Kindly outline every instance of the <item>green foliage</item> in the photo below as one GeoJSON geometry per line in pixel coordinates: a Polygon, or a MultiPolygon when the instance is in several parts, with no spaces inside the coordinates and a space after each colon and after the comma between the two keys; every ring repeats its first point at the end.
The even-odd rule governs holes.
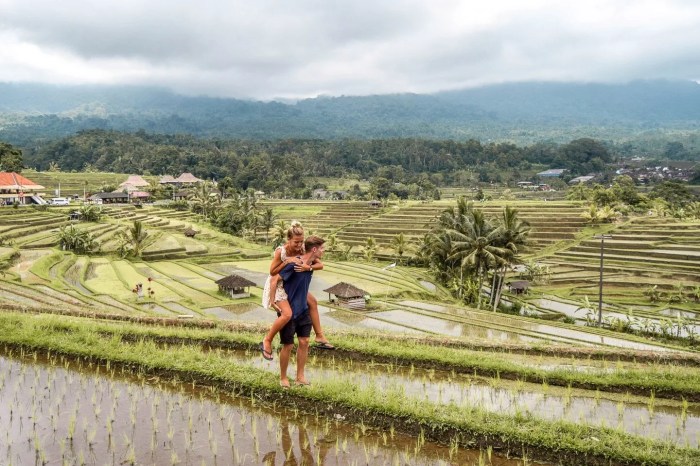
{"type": "Polygon", "coordinates": [[[118,233],[117,238],[118,244],[117,249],[117,253],[121,258],[130,257],[138,258],[146,247],[152,242],[152,238],[149,239],[149,234],[145,229],[141,221],[134,221],[133,225],[126,230],[122,230],[118,233]]]}
{"type": "Polygon", "coordinates": [[[481,305],[481,291],[484,280],[493,271],[492,303],[495,309],[498,304],[506,270],[508,266],[519,262],[518,253],[520,247],[526,243],[530,228],[527,223],[518,219],[517,211],[508,206],[504,208],[502,218],[495,222],[488,221],[482,211],[474,208],[472,203],[461,197],[455,207],[444,210],[439,217],[437,225],[431,233],[425,237],[418,258],[432,270],[437,280],[450,287],[457,297],[471,303],[476,298],[477,307],[481,305]]]}
{"type": "Polygon", "coordinates": [[[101,219],[102,213],[102,208],[96,205],[84,204],[80,209],[80,216],[83,221],[93,222],[97,222],[101,219]]]}
{"type": "Polygon", "coordinates": [[[649,194],[649,198],[659,198],[666,202],[671,209],[678,209],[692,202],[697,200],[695,195],[690,191],[686,185],[678,181],[672,181],[666,180],[655,186],[654,187],[649,194]]]}
{"type": "Polygon", "coordinates": [[[0,141],[0,171],[11,172],[21,172],[23,168],[23,157],[22,150],[15,148],[10,144],[0,141]]]}
{"type": "Polygon", "coordinates": [[[99,243],[94,238],[92,234],[86,230],[78,229],[73,225],[70,225],[65,227],[61,227],[59,231],[59,246],[64,250],[72,251],[78,254],[90,254],[97,251],[99,247],[99,243]]]}

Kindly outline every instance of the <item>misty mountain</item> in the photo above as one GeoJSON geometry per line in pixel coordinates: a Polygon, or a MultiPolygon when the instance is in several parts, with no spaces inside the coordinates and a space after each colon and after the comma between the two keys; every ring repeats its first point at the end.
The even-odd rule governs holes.
{"type": "Polygon", "coordinates": [[[94,128],[169,134],[185,133],[200,137],[270,139],[293,138],[356,138],[360,139],[406,137],[465,140],[471,138],[531,142],[543,140],[563,141],[582,136],[622,139],[652,130],[697,130],[700,122],[700,85],[694,82],[676,81],[641,81],[624,84],[543,83],[511,83],[426,95],[412,94],[324,97],[303,100],[293,103],[265,102],[220,98],[183,96],[161,88],[117,86],[57,86],[38,84],[0,84],[0,139],[14,144],[25,145],[94,128]]]}

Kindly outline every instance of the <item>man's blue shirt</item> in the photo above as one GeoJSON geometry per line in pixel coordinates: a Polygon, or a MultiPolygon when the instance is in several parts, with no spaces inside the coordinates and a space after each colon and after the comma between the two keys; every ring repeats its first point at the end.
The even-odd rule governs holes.
{"type": "Polygon", "coordinates": [[[294,272],[295,263],[290,263],[285,266],[279,274],[283,281],[283,285],[288,297],[288,301],[293,312],[293,318],[296,319],[302,316],[308,311],[307,296],[313,273],[312,271],[306,272],[294,272]]]}

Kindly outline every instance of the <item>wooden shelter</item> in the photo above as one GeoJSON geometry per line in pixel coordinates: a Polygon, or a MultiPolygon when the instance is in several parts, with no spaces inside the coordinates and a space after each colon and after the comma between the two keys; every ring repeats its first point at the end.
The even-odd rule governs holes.
{"type": "Polygon", "coordinates": [[[527,293],[529,286],[529,282],[526,280],[517,280],[515,281],[508,282],[509,291],[515,294],[523,294],[527,293]]]}
{"type": "Polygon", "coordinates": [[[366,303],[365,297],[368,293],[365,291],[345,282],[341,282],[323,291],[329,293],[329,300],[332,300],[330,295],[332,294],[336,296],[337,301],[340,306],[352,309],[365,309],[366,303]]]}
{"type": "Polygon", "coordinates": [[[121,192],[100,192],[102,193],[97,193],[89,197],[87,201],[97,204],[126,203],[128,203],[129,199],[129,194],[121,192]]]}
{"type": "Polygon", "coordinates": [[[229,294],[231,298],[242,298],[251,296],[248,290],[249,286],[256,286],[255,283],[243,277],[233,274],[220,279],[215,282],[218,285],[220,293],[229,294]]]}

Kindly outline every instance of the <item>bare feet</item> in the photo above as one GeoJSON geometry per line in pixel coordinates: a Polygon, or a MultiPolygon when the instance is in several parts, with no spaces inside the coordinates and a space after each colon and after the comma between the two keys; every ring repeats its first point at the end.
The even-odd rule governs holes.
{"type": "Polygon", "coordinates": [[[285,390],[290,388],[290,383],[288,379],[282,379],[284,380],[280,380],[280,385],[282,389],[286,389],[285,390]]]}

